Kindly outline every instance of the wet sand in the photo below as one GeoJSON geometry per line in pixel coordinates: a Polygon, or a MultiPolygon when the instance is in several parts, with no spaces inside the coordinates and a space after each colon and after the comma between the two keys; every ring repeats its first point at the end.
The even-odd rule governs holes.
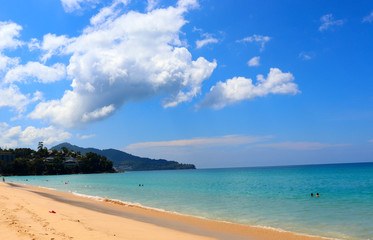
{"type": "Polygon", "coordinates": [[[36,240],[79,239],[126,239],[130,240],[143,239],[173,239],[189,239],[198,240],[202,239],[239,240],[243,239],[254,240],[265,240],[274,239],[278,240],[317,239],[321,238],[300,235],[288,232],[282,232],[270,229],[215,221],[150,209],[109,200],[100,201],[70,194],[47,189],[9,183],[0,183],[0,236],[4,239],[32,239],[36,240]]]}

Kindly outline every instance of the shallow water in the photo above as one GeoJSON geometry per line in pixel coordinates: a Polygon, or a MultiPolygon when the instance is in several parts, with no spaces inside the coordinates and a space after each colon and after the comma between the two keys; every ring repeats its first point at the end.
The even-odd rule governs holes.
{"type": "Polygon", "coordinates": [[[164,171],[131,172],[115,174],[104,174],[8,177],[7,181],[52,188],[62,191],[114,199],[160,209],[218,220],[253,225],[258,225],[300,233],[342,239],[373,239],[373,163],[361,163],[359,164],[344,164],[254,168],[215,169],[164,171]],[[321,197],[310,197],[310,192],[320,193],[321,197]],[[139,184],[145,185],[139,188],[139,184]]]}

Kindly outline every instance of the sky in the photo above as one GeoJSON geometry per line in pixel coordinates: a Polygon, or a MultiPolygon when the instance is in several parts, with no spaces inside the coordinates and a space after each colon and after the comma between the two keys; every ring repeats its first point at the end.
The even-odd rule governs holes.
{"type": "Polygon", "coordinates": [[[40,140],[49,148],[64,141],[83,147],[114,148],[143,157],[160,158],[194,164],[199,168],[211,168],[361,162],[373,161],[373,1],[322,0],[306,1],[286,0],[282,1],[222,0],[106,0],[15,0],[0,2],[0,148],[28,147],[36,149],[40,140]]]}

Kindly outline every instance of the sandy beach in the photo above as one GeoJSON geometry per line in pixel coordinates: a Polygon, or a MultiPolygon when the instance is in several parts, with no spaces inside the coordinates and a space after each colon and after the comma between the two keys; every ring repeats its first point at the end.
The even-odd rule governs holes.
{"type": "Polygon", "coordinates": [[[257,227],[208,220],[144,208],[137,206],[123,204],[110,200],[100,201],[47,189],[9,183],[0,183],[0,207],[1,211],[0,218],[0,236],[4,239],[31,239],[35,240],[80,239],[126,239],[130,240],[143,239],[181,239],[205,240],[212,239],[232,240],[239,239],[263,240],[272,239],[284,240],[309,239],[323,239],[257,227]]]}

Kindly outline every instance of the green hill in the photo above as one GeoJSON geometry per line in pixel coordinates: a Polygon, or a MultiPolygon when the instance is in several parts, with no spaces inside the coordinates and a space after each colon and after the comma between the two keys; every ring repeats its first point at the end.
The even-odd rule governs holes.
{"type": "Polygon", "coordinates": [[[154,170],[163,170],[186,169],[195,169],[195,165],[191,164],[185,164],[179,163],[175,161],[170,161],[162,159],[155,160],[157,159],[144,158],[132,155],[122,151],[114,149],[108,149],[102,150],[94,148],[84,148],[68,143],[61,143],[51,148],[60,151],[62,147],[66,147],[69,151],[80,152],[84,154],[88,152],[92,152],[104,156],[106,156],[108,160],[112,161],[115,168],[120,171],[131,171],[154,170]]]}

